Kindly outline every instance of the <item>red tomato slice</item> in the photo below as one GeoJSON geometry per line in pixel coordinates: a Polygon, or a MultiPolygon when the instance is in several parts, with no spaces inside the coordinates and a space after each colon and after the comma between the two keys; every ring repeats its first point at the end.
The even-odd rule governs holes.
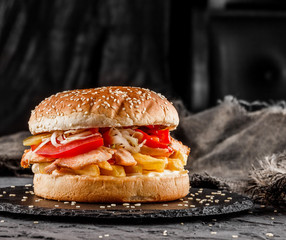
{"type": "MultiPolygon", "coordinates": [[[[150,135],[139,129],[134,129],[137,131],[142,133],[143,135],[143,141],[146,140],[145,145],[149,147],[156,148],[169,148],[168,143],[171,142],[166,140],[166,139],[161,139],[160,136],[160,135],[150,135]]],[[[165,134],[167,133],[165,133],[161,135],[165,138],[165,134]]],[[[156,131],[166,131],[164,130],[153,130],[156,131]]],[[[169,136],[169,131],[167,128],[168,134],[169,136]]]]}
{"type": "Polygon", "coordinates": [[[109,129],[102,134],[104,141],[104,145],[108,147],[111,145],[111,142],[110,129],[109,129]]]}
{"type": "Polygon", "coordinates": [[[106,160],[112,165],[116,164],[115,163],[115,160],[113,159],[108,159],[110,160],[106,160]]]}
{"type": "Polygon", "coordinates": [[[168,129],[160,130],[152,129],[148,129],[146,132],[150,135],[154,135],[158,137],[160,141],[161,142],[165,144],[169,144],[170,142],[170,136],[169,131],[168,129]]]}
{"type": "MultiPolygon", "coordinates": [[[[87,138],[82,140],[78,140],[56,147],[50,142],[49,142],[42,147],[38,150],[36,152],[37,154],[53,158],[64,158],[71,157],[88,152],[97,148],[103,145],[103,138],[100,136],[95,136],[93,137],[87,138]]],[[[34,150],[38,147],[34,145],[30,147],[34,150]]]]}

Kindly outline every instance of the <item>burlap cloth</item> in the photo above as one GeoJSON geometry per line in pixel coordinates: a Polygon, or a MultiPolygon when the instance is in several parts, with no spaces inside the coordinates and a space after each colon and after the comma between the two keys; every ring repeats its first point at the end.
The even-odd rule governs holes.
{"type": "MultiPolygon", "coordinates": [[[[286,117],[285,102],[280,102],[272,105],[259,102],[250,103],[238,100],[230,96],[228,96],[216,106],[199,113],[193,114],[187,111],[182,102],[178,100],[173,102],[180,114],[180,124],[172,135],[191,148],[191,152],[187,167],[190,173],[191,183],[194,186],[198,186],[218,188],[226,188],[230,190],[242,193],[253,184],[253,167],[257,174],[261,169],[260,162],[268,156],[275,156],[284,152],[286,148],[286,117]]],[[[8,136],[4,136],[0,138],[0,175],[9,175],[13,174],[17,175],[30,174],[29,170],[22,170],[19,165],[21,156],[24,149],[22,145],[22,140],[30,134],[27,132],[22,132],[8,136]]],[[[284,159],[282,156],[283,161],[281,166],[286,168],[284,159]]],[[[285,179],[286,169],[283,175],[285,179]]]]}

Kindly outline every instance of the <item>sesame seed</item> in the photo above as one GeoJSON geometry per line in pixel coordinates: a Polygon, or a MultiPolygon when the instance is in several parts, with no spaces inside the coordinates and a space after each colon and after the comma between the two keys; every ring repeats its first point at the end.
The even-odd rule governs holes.
{"type": "Polygon", "coordinates": [[[216,232],[211,232],[211,234],[216,235],[218,233],[216,232]]]}
{"type": "Polygon", "coordinates": [[[269,237],[273,237],[275,235],[272,233],[266,233],[265,235],[269,237]]]}

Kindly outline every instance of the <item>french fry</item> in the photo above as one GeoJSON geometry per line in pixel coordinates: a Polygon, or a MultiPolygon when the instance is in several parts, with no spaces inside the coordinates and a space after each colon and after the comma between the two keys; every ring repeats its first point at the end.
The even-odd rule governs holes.
{"type": "Polygon", "coordinates": [[[136,161],[137,161],[138,165],[141,165],[143,170],[151,170],[161,172],[165,171],[164,170],[166,165],[166,161],[164,159],[160,159],[138,153],[134,153],[133,156],[136,161]]]}
{"type": "Polygon", "coordinates": [[[107,170],[102,168],[100,169],[100,173],[103,175],[118,177],[125,177],[126,175],[125,171],[123,166],[115,165],[110,165],[112,166],[112,170],[107,170]]]}
{"type": "Polygon", "coordinates": [[[168,163],[166,169],[172,170],[174,171],[178,170],[182,170],[184,169],[184,165],[182,161],[180,161],[182,160],[178,158],[176,159],[169,158],[168,161],[168,163]]]}
{"type": "Polygon", "coordinates": [[[110,163],[107,161],[101,161],[103,162],[99,162],[98,165],[101,169],[109,170],[112,171],[112,167],[110,163]]]}
{"type": "Polygon", "coordinates": [[[73,170],[75,174],[80,175],[84,175],[96,177],[96,176],[100,176],[100,170],[98,166],[94,164],[90,164],[92,165],[85,166],[84,168],[77,170],[73,170]]]}
{"type": "Polygon", "coordinates": [[[176,151],[175,153],[171,155],[171,159],[180,159],[184,166],[187,164],[188,155],[185,154],[179,151],[176,151]]]}
{"type": "Polygon", "coordinates": [[[43,133],[41,134],[35,135],[28,137],[27,138],[23,140],[23,145],[26,146],[37,145],[41,143],[43,139],[47,138],[51,136],[51,133],[43,133]]]}
{"type": "Polygon", "coordinates": [[[134,173],[138,174],[142,174],[142,166],[138,165],[134,166],[128,166],[124,167],[126,174],[134,174],[134,173]]]}

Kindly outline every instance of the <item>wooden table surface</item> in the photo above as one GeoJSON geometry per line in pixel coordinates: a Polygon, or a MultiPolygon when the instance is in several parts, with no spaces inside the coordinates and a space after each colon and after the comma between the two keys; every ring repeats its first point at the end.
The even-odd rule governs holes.
{"type": "MultiPolygon", "coordinates": [[[[278,208],[260,206],[256,206],[253,210],[244,213],[217,217],[205,218],[174,219],[170,221],[157,220],[153,221],[146,220],[138,222],[105,222],[99,220],[95,222],[66,219],[46,218],[38,216],[25,216],[0,212],[0,239],[65,239],[69,240],[76,239],[286,239],[286,213],[278,208]]],[[[17,186],[28,184],[32,182],[32,178],[0,177],[0,187],[17,186]]]]}

